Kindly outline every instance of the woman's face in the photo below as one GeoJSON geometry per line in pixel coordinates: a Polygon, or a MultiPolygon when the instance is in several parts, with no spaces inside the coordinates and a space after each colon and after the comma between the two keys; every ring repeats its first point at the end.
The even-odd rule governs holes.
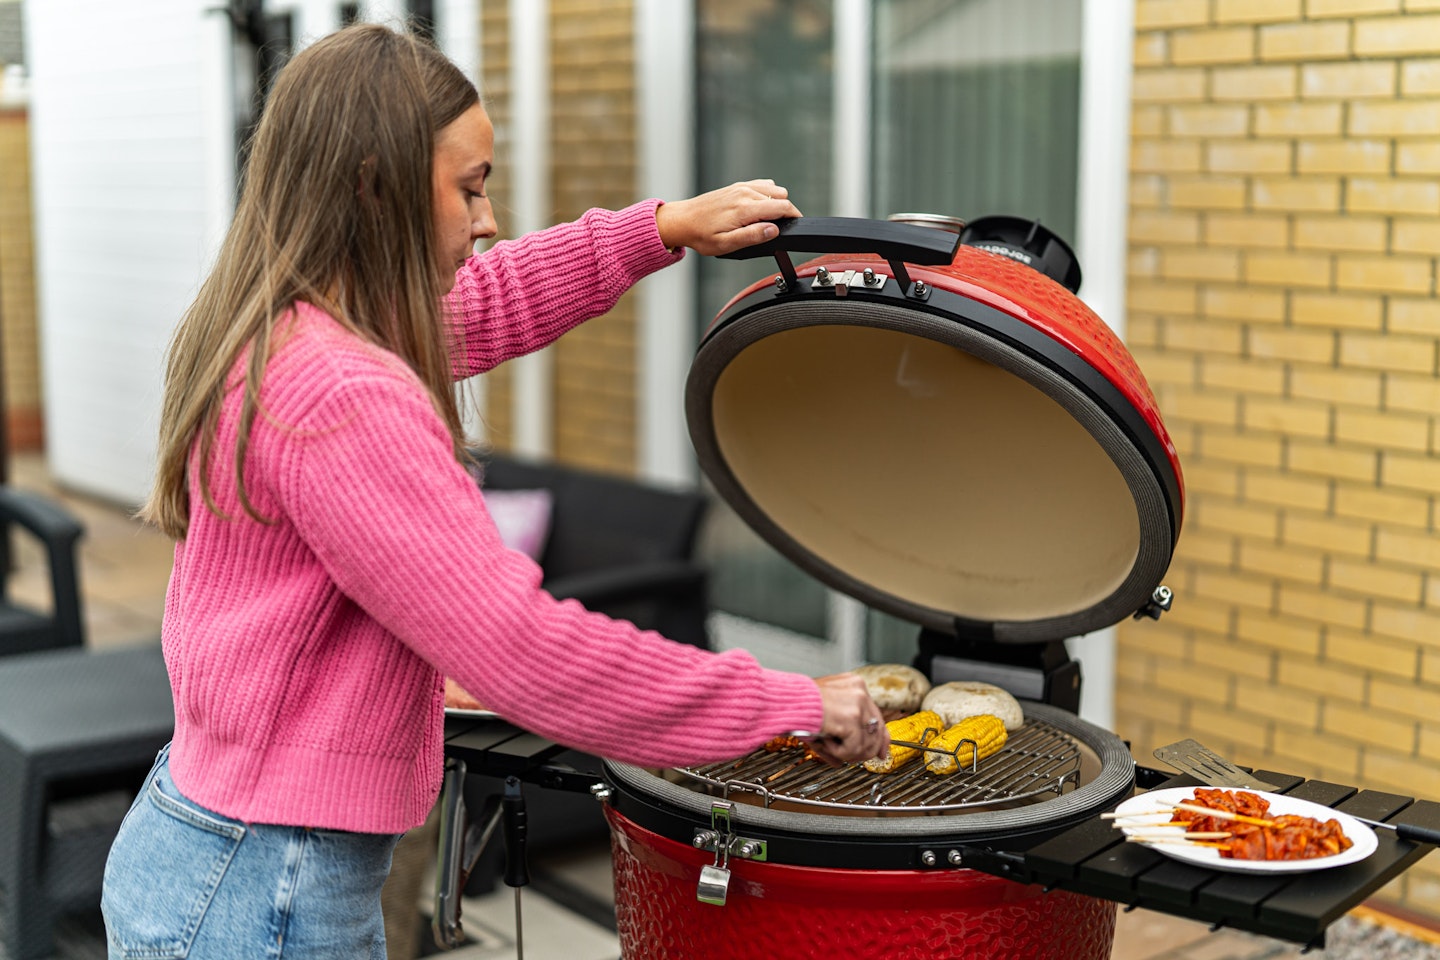
{"type": "Polygon", "coordinates": [[[478,239],[494,236],[497,230],[486,191],[486,182],[493,166],[493,128],[482,106],[477,103],[439,131],[436,137],[432,172],[433,206],[436,236],[436,247],[442,269],[453,287],[454,274],[474,252],[474,244],[478,239]]]}

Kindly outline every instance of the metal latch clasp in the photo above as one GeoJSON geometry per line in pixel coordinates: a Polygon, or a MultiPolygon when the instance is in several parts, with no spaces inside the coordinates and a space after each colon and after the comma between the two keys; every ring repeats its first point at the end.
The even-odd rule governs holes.
{"type": "Polygon", "coordinates": [[[889,278],[868,267],[862,271],[846,270],[833,273],[822,265],[817,270],[811,282],[812,290],[832,289],[837,297],[847,297],[851,289],[881,290],[889,278]]]}
{"type": "Polygon", "coordinates": [[[726,901],[730,877],[729,858],[733,855],[741,859],[765,861],[769,848],[765,841],[736,836],[733,830],[731,816],[735,805],[727,801],[713,801],[711,811],[711,826],[710,830],[698,829],[691,844],[698,849],[714,851],[716,855],[714,864],[702,867],[696,897],[701,902],[723,906],[726,901]]]}

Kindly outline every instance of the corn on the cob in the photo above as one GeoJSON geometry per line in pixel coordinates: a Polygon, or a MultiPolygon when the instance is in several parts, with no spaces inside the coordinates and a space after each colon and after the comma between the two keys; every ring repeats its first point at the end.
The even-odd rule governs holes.
{"type": "Polygon", "coordinates": [[[896,745],[894,741],[924,744],[943,729],[944,723],[940,716],[932,711],[922,711],[886,724],[888,736],[891,741],[888,757],[883,760],[876,758],[864,761],[863,768],[874,773],[892,773],[901,766],[919,755],[921,751],[913,747],[896,745]]]}
{"type": "Polygon", "coordinates": [[[983,714],[970,717],[948,728],[927,743],[927,768],[935,774],[951,774],[999,751],[1006,743],[1008,735],[1002,720],[997,716],[983,714]],[[978,745],[978,758],[974,756],[978,745]]]}

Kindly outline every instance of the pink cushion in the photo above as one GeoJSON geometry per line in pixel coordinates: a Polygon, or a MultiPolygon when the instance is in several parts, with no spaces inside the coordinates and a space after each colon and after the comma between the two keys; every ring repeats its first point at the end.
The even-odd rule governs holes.
{"type": "Polygon", "coordinates": [[[553,500],[551,491],[543,489],[519,489],[515,490],[484,490],[483,496],[503,543],[512,549],[519,550],[538,562],[545,546],[550,528],[553,500]]]}

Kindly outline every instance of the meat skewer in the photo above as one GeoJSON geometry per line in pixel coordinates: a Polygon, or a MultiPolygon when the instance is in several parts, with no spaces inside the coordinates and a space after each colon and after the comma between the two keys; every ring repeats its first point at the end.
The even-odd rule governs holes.
{"type": "Polygon", "coordinates": [[[1173,804],[1173,809],[1202,813],[1204,817],[1212,819],[1232,821],[1264,828],[1273,828],[1281,825],[1279,821],[1250,816],[1198,805],[1183,803],[1173,804]]]}

